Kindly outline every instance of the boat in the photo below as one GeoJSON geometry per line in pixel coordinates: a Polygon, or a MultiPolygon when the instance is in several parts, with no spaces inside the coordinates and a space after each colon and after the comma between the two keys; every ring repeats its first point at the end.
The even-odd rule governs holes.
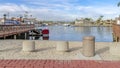
{"type": "Polygon", "coordinates": [[[70,24],[62,24],[65,26],[70,26],[70,24]]]}

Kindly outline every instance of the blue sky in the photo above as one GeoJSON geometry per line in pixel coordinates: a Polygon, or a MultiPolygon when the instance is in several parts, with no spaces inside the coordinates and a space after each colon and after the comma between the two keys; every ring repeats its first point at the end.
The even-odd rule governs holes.
{"type": "Polygon", "coordinates": [[[113,19],[118,16],[119,16],[120,12],[120,7],[117,7],[117,2],[118,4],[119,0],[0,0],[0,16],[2,17],[5,12],[7,15],[8,11],[10,16],[12,16],[10,17],[17,16],[15,17],[22,16],[25,14],[25,11],[29,11],[28,12],[29,17],[28,15],[29,18],[31,14],[32,15],[34,16],[32,17],[36,17],[41,20],[45,20],[60,21],[72,21],[76,19],[76,18],[87,17],[91,17],[95,19],[96,19],[101,15],[105,16],[104,17],[104,19],[113,19]]]}

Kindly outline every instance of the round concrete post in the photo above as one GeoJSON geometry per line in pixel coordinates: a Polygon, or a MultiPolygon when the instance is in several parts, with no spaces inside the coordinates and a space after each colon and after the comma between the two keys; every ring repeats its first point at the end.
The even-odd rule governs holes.
{"type": "Polygon", "coordinates": [[[23,46],[22,50],[26,52],[30,52],[35,51],[35,41],[29,41],[31,40],[27,41],[23,41],[23,45],[22,48],[23,46]]]}
{"type": "Polygon", "coordinates": [[[93,57],[95,54],[95,37],[93,36],[87,36],[89,37],[84,37],[83,40],[83,55],[87,57],[93,57]]]}
{"type": "Polygon", "coordinates": [[[4,36],[4,41],[6,38],[6,36],[4,36]]]}
{"type": "Polygon", "coordinates": [[[60,52],[67,52],[69,49],[69,45],[67,41],[60,41],[58,42],[57,42],[56,46],[56,50],[60,52]]]}
{"type": "Polygon", "coordinates": [[[14,37],[15,40],[17,38],[15,34],[14,37]]]}
{"type": "Polygon", "coordinates": [[[25,39],[27,39],[27,33],[25,33],[25,39]]]}

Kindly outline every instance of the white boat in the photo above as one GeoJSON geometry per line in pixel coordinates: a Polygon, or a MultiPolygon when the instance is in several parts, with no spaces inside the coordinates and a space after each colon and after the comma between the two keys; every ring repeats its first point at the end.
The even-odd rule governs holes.
{"type": "Polygon", "coordinates": [[[65,26],[70,26],[70,24],[62,24],[65,26]]]}

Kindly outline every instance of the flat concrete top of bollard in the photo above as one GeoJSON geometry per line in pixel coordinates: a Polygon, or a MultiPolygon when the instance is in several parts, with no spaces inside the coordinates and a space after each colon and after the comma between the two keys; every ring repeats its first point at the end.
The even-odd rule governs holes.
{"type": "Polygon", "coordinates": [[[36,42],[30,40],[27,40],[23,41],[23,44],[26,44],[31,43],[29,44],[34,43],[36,42]]]}
{"type": "Polygon", "coordinates": [[[96,38],[93,36],[87,36],[82,39],[93,40],[96,38]]]}

